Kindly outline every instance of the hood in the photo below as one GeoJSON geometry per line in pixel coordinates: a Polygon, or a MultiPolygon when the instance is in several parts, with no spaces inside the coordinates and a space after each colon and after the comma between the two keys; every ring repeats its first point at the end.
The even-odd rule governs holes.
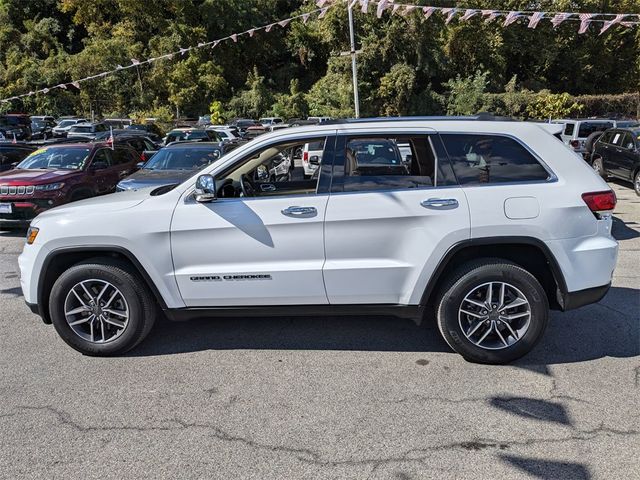
{"type": "Polygon", "coordinates": [[[32,225],[34,225],[42,220],[71,215],[75,218],[85,215],[95,216],[101,213],[117,211],[128,209],[134,207],[150,197],[150,191],[140,191],[120,192],[91,198],[74,202],[47,210],[37,216],[32,225]]]}
{"type": "Polygon", "coordinates": [[[161,170],[141,169],[125,179],[121,181],[118,185],[121,189],[129,190],[160,186],[165,185],[178,184],[191,177],[198,171],[194,170],[161,170]]]}
{"type": "Polygon", "coordinates": [[[34,185],[38,185],[58,182],[76,176],[81,175],[83,171],[69,170],[53,170],[31,169],[14,169],[0,174],[0,185],[21,186],[34,185]]]}

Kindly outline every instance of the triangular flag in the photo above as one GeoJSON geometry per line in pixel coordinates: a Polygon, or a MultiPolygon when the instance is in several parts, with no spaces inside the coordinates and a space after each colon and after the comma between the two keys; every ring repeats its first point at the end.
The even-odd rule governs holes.
{"type": "Polygon", "coordinates": [[[377,8],[377,13],[376,11],[377,18],[381,18],[383,13],[387,6],[388,0],[379,0],[377,8]]]}
{"type": "Polygon", "coordinates": [[[535,29],[539,23],[544,17],[545,13],[543,12],[534,12],[530,17],[529,21],[528,28],[535,29]]]}
{"type": "Polygon", "coordinates": [[[288,19],[283,20],[279,22],[278,21],[278,25],[283,28],[287,26],[290,22],[291,20],[290,18],[288,19]]]}
{"type": "Polygon", "coordinates": [[[552,25],[556,28],[563,22],[570,17],[571,17],[572,13],[557,13],[551,20],[552,25]]]}
{"type": "Polygon", "coordinates": [[[494,10],[481,10],[482,16],[486,16],[485,23],[489,23],[496,19],[496,18],[500,16],[500,12],[498,12],[494,10]]]}
{"type": "Polygon", "coordinates": [[[256,30],[257,29],[253,28],[247,31],[247,32],[249,36],[249,37],[253,37],[256,30]]]}
{"type": "Polygon", "coordinates": [[[190,49],[191,48],[180,48],[179,51],[180,54],[184,56],[190,49]]]}
{"type": "Polygon", "coordinates": [[[460,21],[464,21],[468,20],[478,13],[479,13],[479,11],[474,9],[466,9],[464,14],[460,17],[460,21]]]}
{"type": "Polygon", "coordinates": [[[510,11],[507,15],[503,24],[504,27],[508,26],[517,21],[518,17],[519,19],[520,12],[516,11],[510,11]]]}
{"type": "Polygon", "coordinates": [[[132,58],[131,61],[132,65],[140,65],[140,61],[134,58],[132,58]]]}
{"type": "Polygon", "coordinates": [[[265,27],[265,31],[268,32],[270,32],[273,27],[276,24],[270,24],[265,27]]]}
{"type": "Polygon", "coordinates": [[[233,34],[231,36],[230,34],[230,38],[235,42],[233,43],[237,43],[238,39],[238,35],[237,34],[233,34]]]}
{"type": "Polygon", "coordinates": [[[72,82],[71,85],[78,89],[80,89],[80,83],[76,81],[74,82],[72,82]]]}
{"type": "Polygon", "coordinates": [[[590,20],[594,15],[590,13],[584,13],[579,15],[580,21],[581,19],[580,27],[578,33],[580,34],[584,34],[587,30],[589,26],[590,22],[590,20]]]}
{"type": "MultiPolygon", "coordinates": [[[[59,84],[57,87],[61,89],[65,89],[66,91],[67,87],[66,84],[59,84]]],[[[29,92],[30,94],[33,92],[29,92]]]]}
{"type": "Polygon", "coordinates": [[[330,7],[324,7],[320,12],[318,16],[318,19],[322,19],[326,14],[329,8],[330,7]]]}
{"type": "Polygon", "coordinates": [[[307,14],[303,14],[302,17],[303,23],[306,24],[308,22],[310,15],[309,13],[305,13],[307,14]]]}
{"type": "Polygon", "coordinates": [[[601,35],[607,31],[610,27],[616,24],[621,23],[623,19],[628,15],[624,14],[617,14],[613,20],[605,21],[599,35],[601,35]]]}
{"type": "Polygon", "coordinates": [[[449,24],[452,20],[457,12],[457,8],[443,8],[439,11],[446,16],[445,24],[449,24]]]}
{"type": "Polygon", "coordinates": [[[362,10],[361,8],[362,13],[368,13],[368,10],[369,0],[361,0],[362,10]]]}
{"type": "Polygon", "coordinates": [[[435,10],[435,7],[427,6],[429,7],[423,7],[423,10],[424,18],[428,20],[435,10]]]}

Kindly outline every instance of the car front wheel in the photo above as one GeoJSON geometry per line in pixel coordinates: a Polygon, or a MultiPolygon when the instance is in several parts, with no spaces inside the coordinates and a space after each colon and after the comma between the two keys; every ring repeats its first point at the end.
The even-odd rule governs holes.
{"type": "Polygon", "coordinates": [[[98,260],[78,264],[65,271],[54,284],[50,296],[49,307],[53,325],[60,336],[68,345],[84,354],[96,356],[108,356],[122,354],[136,346],[146,337],[154,323],[156,314],[155,302],[145,287],[145,283],[126,266],[116,261],[96,259],[98,260]]]}
{"type": "Polygon", "coordinates": [[[486,259],[466,264],[450,276],[442,288],[437,306],[437,320],[440,331],[449,346],[469,361],[492,364],[502,364],[510,362],[528,353],[540,339],[547,325],[549,308],[546,293],[536,278],[521,267],[502,259],[486,259]]]}
{"type": "Polygon", "coordinates": [[[634,179],[634,188],[635,192],[639,197],[640,195],[640,170],[635,174],[634,179]]]}

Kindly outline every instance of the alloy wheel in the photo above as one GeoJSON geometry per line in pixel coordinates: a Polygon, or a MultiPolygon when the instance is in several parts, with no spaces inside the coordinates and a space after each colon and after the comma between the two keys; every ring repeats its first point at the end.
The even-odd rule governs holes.
{"type": "Polygon", "coordinates": [[[102,344],[110,342],[116,339],[126,330],[130,316],[128,304],[122,292],[112,284],[106,281],[97,279],[90,279],[79,282],[72,287],[65,298],[64,309],[65,318],[72,331],[81,338],[89,342],[102,344]]]}
{"type": "Polygon", "coordinates": [[[498,350],[510,347],[519,341],[526,333],[531,322],[531,306],[523,293],[517,287],[505,282],[489,282],[473,288],[464,298],[459,308],[458,317],[460,328],[467,339],[475,345],[481,348],[491,350],[498,350]]]}

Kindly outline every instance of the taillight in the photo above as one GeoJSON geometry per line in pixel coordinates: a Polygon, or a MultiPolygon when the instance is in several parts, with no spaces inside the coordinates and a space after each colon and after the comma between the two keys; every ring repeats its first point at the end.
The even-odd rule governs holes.
{"type": "Polygon", "coordinates": [[[144,152],[143,151],[140,155],[140,157],[141,161],[146,162],[146,156],[144,152]]]}
{"type": "Polygon", "coordinates": [[[610,191],[583,193],[582,198],[592,212],[598,216],[599,213],[612,211],[616,207],[617,199],[615,194],[611,189],[610,191]]]}
{"type": "Polygon", "coordinates": [[[575,149],[579,148],[580,142],[577,140],[571,140],[570,143],[571,147],[573,147],[575,149]]]}
{"type": "Polygon", "coordinates": [[[307,151],[305,151],[304,150],[303,155],[302,159],[304,163],[308,162],[309,155],[307,151]]]}

